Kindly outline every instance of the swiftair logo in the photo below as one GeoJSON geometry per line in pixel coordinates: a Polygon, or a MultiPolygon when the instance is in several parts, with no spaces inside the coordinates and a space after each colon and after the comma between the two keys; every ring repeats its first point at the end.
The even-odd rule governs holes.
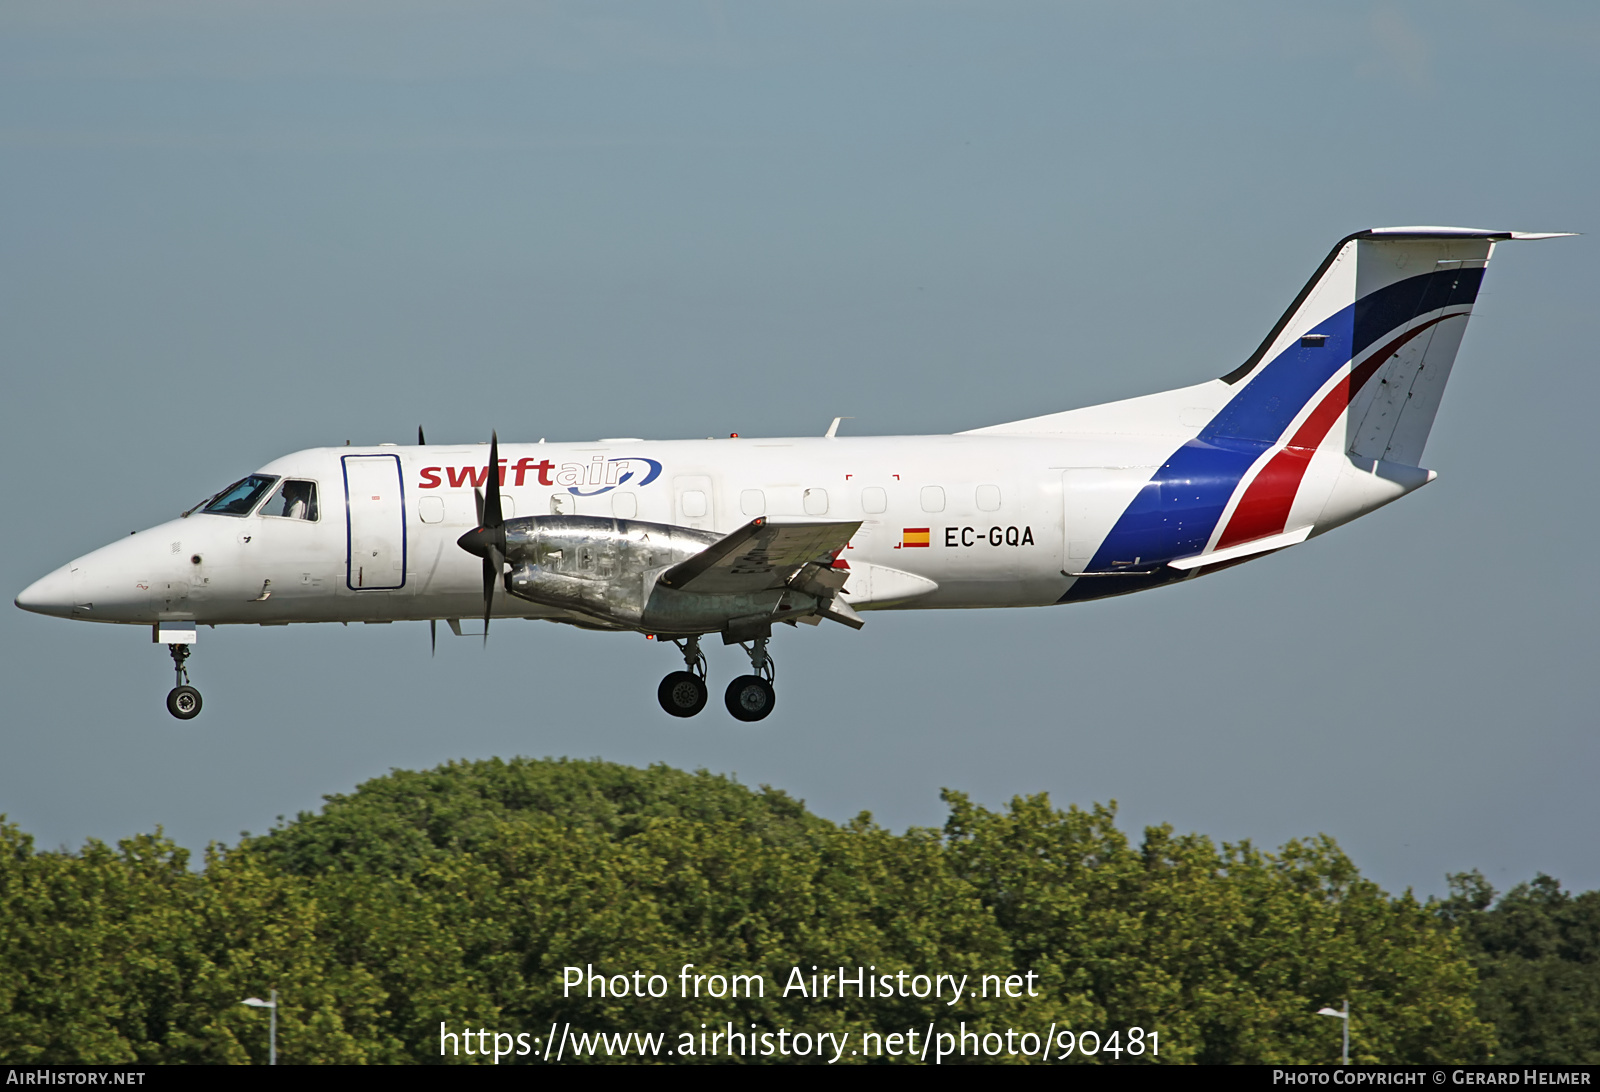
{"type": "MultiPolygon", "coordinates": [[[[548,459],[520,458],[513,465],[508,458],[499,460],[498,485],[519,487],[527,484],[531,472],[540,486],[565,486],[568,492],[577,496],[595,496],[629,483],[640,488],[658,479],[663,465],[657,460],[634,456],[607,459],[603,456],[596,456],[587,463],[569,462],[557,464],[548,459]]],[[[482,488],[488,480],[489,467],[485,466],[437,466],[421,468],[418,488],[482,488]]]]}

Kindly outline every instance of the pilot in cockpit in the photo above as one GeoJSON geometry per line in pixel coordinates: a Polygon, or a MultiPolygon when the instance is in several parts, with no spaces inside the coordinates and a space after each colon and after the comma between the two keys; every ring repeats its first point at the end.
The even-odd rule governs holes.
{"type": "Polygon", "coordinates": [[[316,520],[315,485],[311,482],[292,480],[285,481],[280,490],[280,498],[281,506],[275,514],[287,518],[306,520],[316,520]]]}

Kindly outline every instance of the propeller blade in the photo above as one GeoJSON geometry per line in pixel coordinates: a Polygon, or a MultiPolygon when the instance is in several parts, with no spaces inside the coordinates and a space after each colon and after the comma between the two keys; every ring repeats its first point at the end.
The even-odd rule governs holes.
{"type": "Polygon", "coordinates": [[[417,432],[418,438],[418,446],[426,446],[426,442],[424,437],[423,428],[419,423],[417,432]]]}
{"type": "Polygon", "coordinates": [[[436,627],[437,623],[436,619],[429,619],[430,633],[430,656],[436,656],[437,634],[436,627]]]}
{"type": "Polygon", "coordinates": [[[498,457],[497,434],[492,430],[487,472],[487,491],[481,523],[486,529],[495,530],[503,524],[502,507],[499,484],[500,471],[498,457]]]}
{"type": "Polygon", "coordinates": [[[484,643],[486,647],[492,610],[495,585],[500,581],[504,568],[504,554],[492,543],[487,545],[483,568],[485,605],[484,626],[484,643]]]}
{"type": "Polygon", "coordinates": [[[506,560],[506,541],[499,483],[498,435],[492,431],[488,466],[486,476],[487,493],[479,489],[474,490],[479,526],[458,538],[458,545],[464,550],[482,558],[485,607],[484,639],[486,644],[490,618],[492,614],[495,584],[503,579],[506,560]]]}

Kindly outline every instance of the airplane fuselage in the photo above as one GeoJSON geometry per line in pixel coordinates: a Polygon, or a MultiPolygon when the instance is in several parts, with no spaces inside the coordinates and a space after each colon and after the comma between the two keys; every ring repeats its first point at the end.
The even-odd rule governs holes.
{"type": "MultiPolygon", "coordinates": [[[[1169,434],[1140,437],[1020,437],[971,435],[509,444],[501,448],[500,471],[506,518],[557,513],[631,519],[725,533],[759,515],[861,522],[842,557],[853,573],[844,591],[855,609],[1020,607],[1063,603],[1089,561],[1123,510],[1186,438],[1169,434]]],[[[315,519],[272,516],[264,499],[242,514],[193,513],[140,532],[73,561],[35,586],[61,616],[134,625],[185,619],[203,625],[357,622],[471,618],[483,613],[479,563],[455,544],[478,521],[473,492],[487,482],[487,444],[318,448],[296,452],[261,467],[260,477],[308,483],[315,488],[315,519]]],[[[1331,526],[1409,490],[1392,486],[1329,512],[1326,502],[1347,460],[1330,456],[1312,518],[1331,526]]],[[[1109,559],[1129,567],[1127,591],[1150,583],[1149,570],[1165,561],[1158,538],[1147,555],[1109,559]]],[[[561,618],[563,613],[506,594],[495,599],[495,617],[561,618]]],[[[1090,598],[1112,589],[1096,583],[1074,598],[1090,598]]]]}

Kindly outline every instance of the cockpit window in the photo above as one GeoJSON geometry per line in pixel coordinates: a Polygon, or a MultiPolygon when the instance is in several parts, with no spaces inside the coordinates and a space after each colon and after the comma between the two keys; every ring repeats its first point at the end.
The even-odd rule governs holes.
{"type": "Polygon", "coordinates": [[[286,479],[278,490],[262,509],[262,515],[310,521],[316,521],[318,517],[317,490],[314,482],[292,479],[286,479]]]}
{"type": "Polygon", "coordinates": [[[220,493],[201,510],[206,513],[239,516],[248,515],[262,495],[278,481],[277,476],[252,475],[232,485],[220,493]]]}

